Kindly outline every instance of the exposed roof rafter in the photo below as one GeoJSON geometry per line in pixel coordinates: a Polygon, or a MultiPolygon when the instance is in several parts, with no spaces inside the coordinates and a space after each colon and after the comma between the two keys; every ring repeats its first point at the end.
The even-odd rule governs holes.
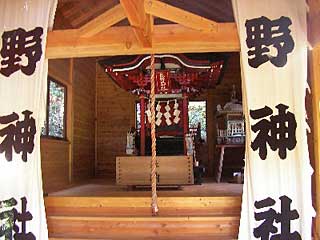
{"type": "Polygon", "coordinates": [[[126,18],[126,16],[125,12],[123,8],[120,4],[118,4],[104,13],[87,23],[79,29],[79,30],[81,37],[91,37],[95,35],[113,25],[126,18]]]}
{"type": "Polygon", "coordinates": [[[135,35],[140,45],[144,47],[150,48],[152,45],[152,41],[153,21],[153,17],[150,15],[145,13],[144,8],[144,0],[120,0],[120,2],[123,7],[131,26],[132,26],[135,35]]]}
{"type": "Polygon", "coordinates": [[[184,10],[172,6],[157,0],[144,0],[144,6],[145,12],[154,16],[168,20],[196,30],[207,32],[217,31],[217,27],[218,23],[207,19],[184,10]]]}

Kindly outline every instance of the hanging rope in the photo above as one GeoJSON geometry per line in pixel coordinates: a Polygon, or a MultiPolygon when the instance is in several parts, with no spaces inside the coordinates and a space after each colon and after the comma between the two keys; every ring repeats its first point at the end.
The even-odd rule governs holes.
{"type": "Polygon", "coordinates": [[[151,205],[152,209],[152,213],[154,216],[157,215],[158,211],[157,196],[157,188],[156,190],[157,184],[157,176],[156,169],[157,165],[156,160],[156,146],[155,125],[155,59],[153,53],[151,56],[151,94],[150,92],[151,102],[150,106],[151,110],[151,134],[152,146],[151,144],[152,150],[151,171],[151,177],[152,197],[152,203],[151,205]]]}

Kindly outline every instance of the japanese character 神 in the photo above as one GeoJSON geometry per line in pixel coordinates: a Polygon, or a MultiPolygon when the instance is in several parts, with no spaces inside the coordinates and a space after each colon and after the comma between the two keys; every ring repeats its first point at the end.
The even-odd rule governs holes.
{"type": "Polygon", "coordinates": [[[279,114],[270,116],[272,113],[273,113],[272,109],[266,106],[263,108],[255,110],[250,110],[250,117],[253,119],[262,119],[255,124],[251,126],[252,132],[258,132],[257,136],[251,144],[251,148],[255,151],[259,149],[259,155],[263,161],[267,156],[267,144],[270,146],[271,150],[276,151],[278,148],[278,152],[281,159],[285,159],[287,155],[287,149],[292,151],[295,147],[297,142],[296,139],[296,129],[297,125],[294,114],[290,112],[287,112],[288,106],[283,104],[279,104],[275,107],[278,109],[278,113],[279,114]],[[269,115],[270,117],[270,120],[266,119],[269,115]]]}
{"type": "Polygon", "coordinates": [[[12,114],[5,116],[0,116],[0,125],[8,125],[3,128],[0,128],[0,137],[4,137],[3,141],[0,144],[0,153],[4,152],[6,157],[7,161],[12,161],[12,149],[14,149],[16,153],[22,153],[22,160],[26,162],[27,160],[27,153],[32,153],[34,148],[34,137],[36,133],[35,119],[31,116],[32,112],[27,110],[22,112],[24,116],[24,120],[19,122],[19,116],[14,111],[12,114]]]}

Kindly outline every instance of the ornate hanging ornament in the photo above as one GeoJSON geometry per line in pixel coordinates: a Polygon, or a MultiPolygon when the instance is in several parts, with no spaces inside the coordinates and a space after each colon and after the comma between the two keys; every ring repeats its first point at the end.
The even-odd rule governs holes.
{"type": "Polygon", "coordinates": [[[165,108],[166,111],[164,115],[166,120],[165,120],[167,125],[170,126],[172,123],[171,119],[170,121],[171,116],[170,112],[171,108],[169,102],[169,100],[168,100],[166,105],[165,108]]]}
{"type": "Polygon", "coordinates": [[[179,104],[175,98],[174,109],[175,109],[173,114],[175,117],[173,120],[174,123],[177,124],[180,122],[180,116],[179,118],[181,111],[177,108],[179,108],[179,104]]]}

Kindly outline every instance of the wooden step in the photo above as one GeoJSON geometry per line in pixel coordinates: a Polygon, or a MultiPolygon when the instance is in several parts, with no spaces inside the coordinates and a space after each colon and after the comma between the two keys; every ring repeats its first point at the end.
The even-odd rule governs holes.
{"type": "MultiPolygon", "coordinates": [[[[196,238],[193,236],[187,237],[189,236],[177,237],[142,237],[144,238],[138,237],[132,237],[128,238],[128,236],[120,237],[122,236],[117,237],[107,238],[107,240],[109,239],[114,240],[129,240],[127,239],[134,240],[180,240],[210,240],[234,240],[238,239],[235,237],[235,238],[228,236],[221,236],[206,234],[208,235],[202,236],[197,236],[196,238]]],[[[74,238],[58,237],[60,238],[52,237],[54,238],[49,238],[49,240],[88,240],[88,238],[74,238]]],[[[90,238],[90,240],[101,240],[101,238],[90,238]]],[[[106,238],[104,238],[102,239],[106,240],[106,238]]]]}
{"type": "Polygon", "coordinates": [[[190,240],[195,239],[199,240],[212,239],[225,240],[236,239],[239,225],[241,197],[158,197],[159,215],[155,217],[151,216],[151,201],[150,197],[46,197],[45,202],[50,240],[99,240],[103,239],[126,240],[155,239],[190,240]]]}
{"type": "Polygon", "coordinates": [[[239,216],[221,216],[205,217],[201,216],[185,217],[82,217],[60,216],[48,216],[47,219],[48,222],[49,236],[59,238],[59,237],[68,238],[103,239],[125,237],[145,239],[147,237],[164,237],[170,237],[175,239],[187,236],[190,237],[206,236],[225,237],[235,238],[238,232],[239,220],[239,216]]]}
{"type": "MultiPolygon", "coordinates": [[[[47,215],[52,216],[151,216],[151,201],[149,197],[47,197],[45,200],[47,215]]],[[[221,216],[240,215],[241,197],[158,197],[159,215],[162,216],[221,216]]]]}

